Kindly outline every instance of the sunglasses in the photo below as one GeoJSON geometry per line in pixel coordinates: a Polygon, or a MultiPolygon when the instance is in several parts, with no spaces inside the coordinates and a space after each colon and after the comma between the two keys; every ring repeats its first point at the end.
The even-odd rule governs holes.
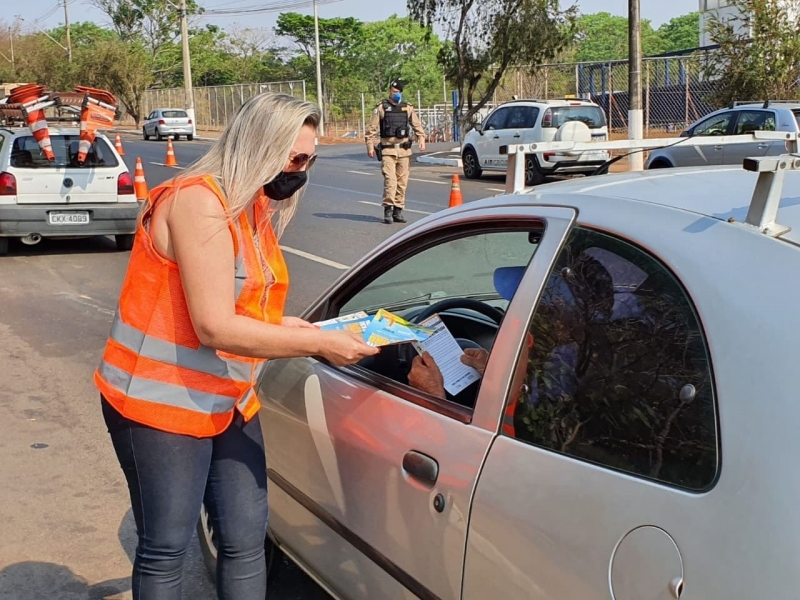
{"type": "Polygon", "coordinates": [[[302,170],[305,166],[305,169],[310,169],[313,165],[317,158],[317,154],[307,155],[309,154],[302,153],[294,156],[289,159],[289,163],[293,170],[302,170]]]}

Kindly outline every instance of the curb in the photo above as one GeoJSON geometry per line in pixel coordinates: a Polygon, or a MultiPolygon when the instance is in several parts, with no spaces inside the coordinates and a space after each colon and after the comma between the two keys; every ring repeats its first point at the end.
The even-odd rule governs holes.
{"type": "Polygon", "coordinates": [[[427,154],[416,158],[416,162],[420,163],[454,167],[463,167],[461,158],[448,158],[437,155],[446,154],[453,154],[449,151],[427,154]]]}
{"type": "MultiPolygon", "coordinates": [[[[109,131],[116,133],[121,133],[141,136],[141,130],[121,129],[110,129],[109,131]]],[[[201,141],[208,141],[212,142],[217,141],[218,138],[204,137],[199,136],[195,135],[193,139],[201,141]]]]}

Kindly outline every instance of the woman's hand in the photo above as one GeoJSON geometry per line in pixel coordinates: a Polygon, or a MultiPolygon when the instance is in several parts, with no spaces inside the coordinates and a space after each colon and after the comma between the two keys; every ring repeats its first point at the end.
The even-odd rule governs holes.
{"type": "Polygon", "coordinates": [[[298,317],[288,316],[290,317],[283,317],[281,323],[282,326],[288,327],[310,329],[318,329],[316,326],[298,317]]]}
{"type": "Polygon", "coordinates": [[[380,350],[369,345],[364,341],[362,336],[354,332],[334,330],[319,332],[322,337],[319,354],[335,366],[344,366],[354,364],[369,356],[377,354],[380,350]]]}

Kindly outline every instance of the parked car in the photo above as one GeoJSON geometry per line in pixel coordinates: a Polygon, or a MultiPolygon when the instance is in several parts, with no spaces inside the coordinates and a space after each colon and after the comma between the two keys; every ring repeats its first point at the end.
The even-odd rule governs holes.
{"type": "MultiPolygon", "coordinates": [[[[590,141],[607,141],[608,131],[605,116],[601,108],[592,102],[580,100],[519,100],[503,104],[492,111],[482,123],[478,124],[465,135],[461,149],[464,176],[469,179],[480,178],[484,171],[506,171],[507,156],[501,152],[501,147],[516,144],[550,142],[557,139],[559,130],[565,123],[576,122],[585,124],[590,130],[590,141]]],[[[526,166],[526,184],[530,186],[541,184],[546,176],[557,174],[577,174],[590,175],[610,157],[606,151],[585,152],[577,157],[550,152],[529,155],[526,166]]]]}
{"type": "Polygon", "coordinates": [[[186,111],[181,109],[177,109],[164,108],[152,111],[143,124],[142,131],[144,141],[149,140],[151,136],[155,137],[158,141],[162,141],[166,137],[171,137],[177,141],[183,134],[189,142],[194,139],[194,127],[193,122],[186,111]]]}
{"type": "Polygon", "coordinates": [[[140,205],[134,195],[134,183],[126,165],[106,136],[98,134],[84,162],[78,163],[79,127],[48,127],[55,161],[48,161],[28,128],[0,128],[0,255],[8,252],[10,238],[19,238],[28,245],[38,244],[42,238],[103,236],[114,235],[119,250],[128,250],[132,247],[140,205]]]}
{"type": "Polygon", "coordinates": [[[259,396],[270,486],[270,557],[281,549],[338,599],[562,599],[603,600],[764,598],[790,600],[797,598],[796,568],[791,560],[775,560],[796,554],[800,515],[795,508],[800,486],[796,471],[796,431],[800,418],[794,332],[800,330],[800,281],[788,276],[800,262],[800,172],[786,173],[777,227],[754,227],[745,223],[757,176],[738,167],[613,174],[599,181],[568,180],[439,212],[399,232],[352,267],[302,315],[312,322],[384,307],[416,323],[438,313],[461,347],[490,351],[481,383],[457,396],[439,398],[408,386],[408,374],[414,352],[406,345],[390,346],[356,366],[339,368],[313,357],[269,361],[260,377],[259,396]]]}
{"type": "MultiPolygon", "coordinates": [[[[800,103],[768,103],[766,104],[745,104],[716,111],[698,121],[682,133],[680,137],[737,135],[750,133],[754,131],[777,131],[800,132],[800,103]]],[[[772,155],[780,155],[787,151],[785,144],[778,141],[755,140],[748,144],[721,144],[714,146],[697,147],[679,144],[650,152],[644,168],[651,169],[695,166],[726,165],[741,165],[744,158],[772,155]]]]}

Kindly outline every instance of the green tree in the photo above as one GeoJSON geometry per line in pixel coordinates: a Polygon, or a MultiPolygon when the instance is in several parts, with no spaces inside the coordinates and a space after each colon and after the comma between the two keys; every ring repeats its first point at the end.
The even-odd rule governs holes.
{"type": "Polygon", "coordinates": [[[562,11],[558,0],[494,0],[490,2],[482,0],[406,0],[410,16],[424,26],[431,35],[435,24],[444,29],[446,42],[439,51],[439,63],[446,69],[446,74],[455,84],[458,94],[458,108],[462,127],[492,98],[509,66],[540,64],[551,60],[570,43],[574,35],[574,23],[577,12],[574,7],[562,11]]]}
{"type": "MultiPolygon", "coordinates": [[[[627,59],[629,54],[628,21],[626,17],[612,15],[606,11],[592,14],[581,15],[577,20],[577,24],[575,60],[583,62],[621,60],[627,59]]],[[[665,47],[663,39],[652,27],[650,21],[642,20],[642,47],[644,56],[658,54],[664,51],[665,47]]]]}
{"type": "Polygon", "coordinates": [[[699,46],[700,26],[700,12],[692,12],[672,19],[667,23],[661,25],[657,31],[663,41],[664,47],[663,52],[672,52],[693,49],[699,46]]]}
{"type": "Polygon", "coordinates": [[[721,46],[708,64],[707,75],[716,83],[713,98],[718,105],[727,105],[736,100],[789,99],[797,97],[800,71],[800,13],[792,14],[786,4],[777,0],[732,0],[732,5],[738,8],[740,19],[712,17],[708,25],[708,31],[713,42],[721,46]]]}

